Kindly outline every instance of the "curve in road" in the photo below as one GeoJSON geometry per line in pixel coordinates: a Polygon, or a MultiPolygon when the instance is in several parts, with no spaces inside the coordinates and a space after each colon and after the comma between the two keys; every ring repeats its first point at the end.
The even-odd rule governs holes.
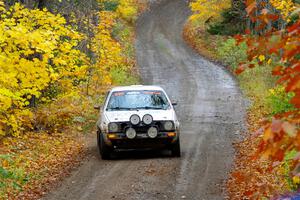
{"type": "Polygon", "coordinates": [[[136,46],[137,59],[141,75],[145,84],[154,84],[163,86],[171,97],[178,100],[177,112],[182,125],[181,134],[182,158],[170,158],[166,152],[159,153],[151,152],[120,153],[117,160],[103,161],[99,159],[96,149],[96,143],[91,144],[92,157],[86,162],[68,178],[62,182],[59,188],[47,195],[44,199],[77,199],[81,200],[104,199],[116,199],[120,200],[143,199],[151,200],[162,199],[223,199],[225,194],[222,189],[222,185],[232,164],[234,153],[232,142],[239,137],[239,133],[243,128],[244,108],[242,96],[234,78],[222,67],[212,63],[196,54],[190,47],[186,45],[181,36],[183,26],[190,13],[187,1],[183,0],[162,0],[157,3],[153,3],[150,10],[142,15],[138,20],[137,27],[137,39],[136,46]]]}

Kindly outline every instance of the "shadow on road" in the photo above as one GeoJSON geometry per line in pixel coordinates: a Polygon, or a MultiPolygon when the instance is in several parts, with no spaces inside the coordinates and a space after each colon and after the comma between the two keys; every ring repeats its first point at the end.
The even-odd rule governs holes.
{"type": "Polygon", "coordinates": [[[113,153],[112,156],[112,160],[125,160],[129,159],[133,160],[140,159],[144,159],[163,158],[173,158],[170,152],[166,150],[130,150],[126,151],[118,151],[113,153]]]}
{"type": "MultiPolygon", "coordinates": [[[[166,150],[117,150],[112,153],[110,162],[111,161],[126,160],[141,160],[165,158],[174,158],[174,159],[176,158],[172,156],[170,151],[166,150]]],[[[102,160],[100,154],[99,156],[98,148],[99,147],[95,146],[90,149],[91,153],[91,155],[99,158],[99,160],[102,160]]]]}

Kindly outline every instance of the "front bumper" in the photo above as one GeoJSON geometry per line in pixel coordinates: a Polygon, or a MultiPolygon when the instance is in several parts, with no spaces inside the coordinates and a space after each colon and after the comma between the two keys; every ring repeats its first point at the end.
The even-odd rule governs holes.
{"type": "Polygon", "coordinates": [[[177,141],[179,137],[179,133],[177,132],[160,132],[156,138],[149,138],[149,136],[145,133],[137,133],[137,136],[133,139],[129,139],[127,138],[125,133],[115,133],[104,134],[105,138],[105,143],[109,146],[113,147],[115,149],[145,149],[152,148],[150,149],[159,148],[163,148],[171,145],[177,141]]]}

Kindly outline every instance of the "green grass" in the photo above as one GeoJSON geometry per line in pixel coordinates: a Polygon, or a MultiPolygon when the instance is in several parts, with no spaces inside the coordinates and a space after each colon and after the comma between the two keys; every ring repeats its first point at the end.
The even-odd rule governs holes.
{"type": "Polygon", "coordinates": [[[239,83],[241,88],[245,95],[249,97],[252,101],[253,103],[252,105],[261,110],[265,113],[271,113],[271,109],[269,103],[268,104],[269,89],[273,88],[275,85],[276,78],[272,76],[271,72],[272,68],[273,67],[267,66],[257,66],[256,68],[250,69],[247,70],[238,76],[239,83]]]}
{"type": "Polygon", "coordinates": [[[135,55],[135,49],[133,44],[134,32],[134,27],[133,27],[124,21],[119,19],[113,28],[112,33],[112,35],[117,41],[121,43],[122,47],[122,52],[126,58],[134,59],[135,55]]]}
{"type": "MultiPolygon", "coordinates": [[[[273,64],[267,64],[260,66],[254,61],[250,62],[256,65],[254,68],[245,70],[243,73],[237,76],[241,88],[245,95],[252,100],[252,107],[256,110],[264,114],[268,114],[272,113],[272,109],[274,106],[270,102],[270,94],[269,90],[275,87],[276,78],[272,74],[273,64]]],[[[230,38],[226,40],[221,42],[220,41],[217,47],[217,56],[219,60],[220,60],[228,66],[233,73],[235,71],[241,62],[248,63],[247,59],[247,45],[244,43],[239,44],[239,46],[236,46],[237,44],[234,38],[230,38]]]]}
{"type": "Polygon", "coordinates": [[[113,83],[116,85],[132,85],[140,83],[138,75],[133,74],[130,70],[123,69],[121,68],[116,68],[118,67],[111,69],[110,73],[112,77],[113,83]]]}

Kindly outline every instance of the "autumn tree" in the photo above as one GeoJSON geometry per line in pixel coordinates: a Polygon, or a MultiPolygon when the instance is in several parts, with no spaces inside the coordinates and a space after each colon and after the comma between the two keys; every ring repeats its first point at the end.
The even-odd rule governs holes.
{"type": "MultiPolygon", "coordinates": [[[[133,59],[128,57],[128,47],[124,46],[124,40],[131,42],[129,37],[116,34],[117,30],[121,31],[120,27],[124,27],[124,24],[130,24],[134,23],[137,17],[139,9],[138,4],[136,0],[118,0],[120,1],[112,0],[108,1],[104,0],[98,0],[100,9],[101,9],[98,13],[99,24],[94,29],[94,36],[92,40],[91,48],[94,53],[96,62],[93,64],[89,70],[89,79],[87,85],[87,93],[90,94],[90,91],[98,91],[110,85],[116,84],[113,79],[113,72],[130,72],[134,64],[133,59]]],[[[130,30],[126,30],[127,34],[130,30]]]]}
{"type": "Polygon", "coordinates": [[[93,45],[92,47],[97,56],[97,61],[95,64],[93,77],[98,83],[97,85],[104,84],[111,84],[111,80],[109,72],[114,67],[116,67],[122,63],[123,59],[120,44],[112,37],[111,32],[113,27],[115,23],[116,14],[112,12],[106,11],[100,11],[99,14],[100,22],[95,31],[95,37],[93,41],[93,45]],[[98,82],[99,78],[102,79],[98,82]]]}
{"type": "MultiPolygon", "coordinates": [[[[293,150],[300,152],[300,64],[299,60],[300,50],[300,21],[298,16],[298,20],[285,28],[279,30],[276,28],[270,28],[258,36],[249,35],[245,37],[237,36],[236,39],[240,41],[246,41],[248,48],[248,54],[249,64],[241,64],[236,73],[240,73],[248,67],[256,67],[251,63],[259,61],[257,63],[263,65],[266,60],[269,60],[275,57],[279,58],[279,63],[273,70],[273,75],[278,76],[278,84],[285,88],[286,93],[292,93],[293,95],[290,102],[294,107],[294,109],[287,112],[277,114],[270,120],[265,120],[262,127],[263,135],[259,148],[259,152],[266,158],[272,158],[273,161],[282,161],[287,153],[293,150]]],[[[253,22],[257,21],[260,25],[260,28],[263,29],[276,21],[281,17],[287,20],[288,16],[292,11],[291,1],[289,1],[284,5],[274,1],[271,1],[275,8],[281,11],[277,14],[265,7],[262,11],[260,8],[265,5],[254,0],[248,0],[247,3],[248,4],[247,11],[250,18],[253,22]]],[[[299,176],[299,172],[298,168],[300,161],[299,152],[298,155],[294,157],[293,168],[298,169],[292,174],[299,176]]],[[[296,14],[299,16],[299,10],[296,14]]]]}
{"type": "Polygon", "coordinates": [[[196,0],[190,4],[191,10],[192,10],[194,14],[190,17],[190,20],[193,22],[200,22],[202,26],[204,26],[206,22],[207,23],[212,20],[218,20],[221,18],[221,14],[223,10],[230,8],[231,4],[230,0],[213,0],[209,1],[205,0],[196,0]]]}
{"type": "Polygon", "coordinates": [[[32,113],[29,107],[31,103],[32,99],[43,101],[52,100],[56,95],[66,93],[78,84],[83,77],[88,61],[85,55],[76,49],[79,41],[84,37],[66,24],[66,20],[59,15],[55,15],[49,12],[45,9],[41,10],[36,9],[30,10],[18,3],[7,9],[4,6],[4,2],[0,0],[0,86],[0,135],[11,133],[15,135],[19,134],[22,130],[24,124],[30,126],[30,120],[32,113]]]}

